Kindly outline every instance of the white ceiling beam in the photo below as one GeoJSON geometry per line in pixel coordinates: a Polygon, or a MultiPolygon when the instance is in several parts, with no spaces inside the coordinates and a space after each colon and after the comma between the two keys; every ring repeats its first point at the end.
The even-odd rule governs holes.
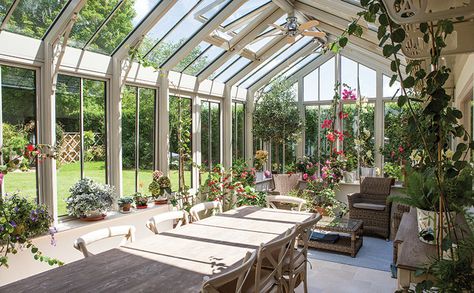
{"type": "Polygon", "coordinates": [[[261,64],[271,57],[287,44],[286,38],[282,37],[278,37],[274,38],[279,41],[276,43],[263,53],[259,55],[257,59],[245,67],[239,72],[226,82],[226,85],[233,86],[238,82],[244,78],[254,70],[261,64]]]}
{"type": "Polygon", "coordinates": [[[351,21],[352,19],[357,17],[357,13],[364,10],[364,9],[352,4],[343,1],[325,0],[320,0],[316,1],[312,0],[295,0],[295,6],[298,6],[300,4],[305,4],[311,6],[328,13],[333,14],[337,14],[338,17],[351,21]]]}
{"type": "Polygon", "coordinates": [[[65,7],[59,18],[49,29],[47,33],[44,37],[44,41],[47,43],[52,43],[62,36],[62,35],[69,26],[71,21],[75,22],[75,20],[81,10],[87,2],[87,0],[71,0],[69,4],[65,7]]]}
{"type": "Polygon", "coordinates": [[[145,37],[148,32],[162,19],[178,0],[162,0],[151,12],[141,23],[125,41],[117,48],[113,54],[113,57],[121,59],[125,58],[131,48],[133,48],[140,44],[145,37]]]}
{"type": "Polygon", "coordinates": [[[277,5],[288,14],[290,15],[294,15],[294,7],[292,1],[286,0],[273,0],[271,1],[277,5]]]}
{"type": "Polygon", "coordinates": [[[317,42],[311,42],[296,53],[280,63],[274,68],[269,72],[262,77],[249,87],[249,90],[255,92],[263,86],[267,84],[278,74],[299,60],[299,58],[303,58],[313,53],[314,50],[321,45],[317,42]]]}
{"type": "Polygon", "coordinates": [[[268,28],[268,23],[273,23],[279,19],[285,12],[277,7],[273,8],[275,9],[270,9],[263,13],[259,18],[254,21],[256,23],[251,24],[247,27],[235,37],[231,41],[231,43],[228,51],[226,52],[216,60],[201,73],[200,73],[197,80],[201,81],[207,78],[219,68],[228,60],[234,56],[234,55],[238,54],[251,60],[255,60],[255,55],[250,58],[243,53],[247,51],[252,52],[244,47],[250,43],[268,28]]]}
{"type": "Polygon", "coordinates": [[[245,0],[232,0],[222,8],[219,13],[212,18],[196,33],[167,60],[165,62],[162,66],[162,70],[170,70],[173,68],[191,52],[194,48],[198,46],[200,42],[204,40],[212,31],[216,29],[230,16],[234,13],[247,1],[245,0]]]}

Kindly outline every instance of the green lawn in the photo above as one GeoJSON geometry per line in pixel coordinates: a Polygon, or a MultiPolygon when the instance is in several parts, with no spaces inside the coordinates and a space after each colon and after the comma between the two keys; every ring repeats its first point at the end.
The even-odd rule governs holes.
{"type": "MultiPolygon", "coordinates": [[[[69,188],[77,182],[80,178],[80,165],[78,162],[61,166],[57,171],[58,193],[58,207],[59,215],[67,215],[65,199],[69,196],[69,188]]],[[[6,192],[20,191],[23,195],[34,198],[36,193],[36,174],[33,170],[29,172],[16,172],[7,174],[4,181],[6,192]]],[[[84,165],[84,176],[103,183],[105,182],[105,166],[104,162],[86,162],[84,165]]],[[[135,174],[134,170],[123,170],[123,195],[130,195],[134,193],[135,174]]],[[[139,191],[148,195],[148,186],[151,181],[152,175],[152,170],[140,170],[138,179],[139,187],[139,191]]],[[[175,169],[170,172],[170,178],[172,185],[174,191],[178,186],[178,173],[175,169]]],[[[190,172],[186,171],[187,184],[189,184],[190,172]]]]}

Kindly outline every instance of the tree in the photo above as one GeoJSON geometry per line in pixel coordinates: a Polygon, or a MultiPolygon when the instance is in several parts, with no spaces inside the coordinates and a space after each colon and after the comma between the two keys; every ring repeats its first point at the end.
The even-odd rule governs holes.
{"type": "MultiPolygon", "coordinates": [[[[260,139],[268,143],[274,143],[277,145],[283,145],[283,153],[285,153],[284,146],[288,143],[295,143],[303,128],[303,122],[299,114],[299,109],[298,109],[294,91],[292,89],[292,84],[288,81],[284,79],[277,79],[272,83],[269,91],[262,94],[257,100],[255,110],[253,114],[254,122],[253,134],[260,139]]],[[[277,158],[277,163],[280,164],[278,152],[278,147],[276,148],[277,158]]]]}

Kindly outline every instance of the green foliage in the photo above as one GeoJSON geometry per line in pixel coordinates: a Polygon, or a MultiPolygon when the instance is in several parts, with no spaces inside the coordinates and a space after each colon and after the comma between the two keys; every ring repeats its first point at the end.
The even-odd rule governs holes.
{"type": "Polygon", "coordinates": [[[347,153],[346,158],[344,165],[344,170],[349,172],[353,171],[357,169],[357,159],[354,155],[350,154],[348,154],[347,153]]]}
{"type": "Polygon", "coordinates": [[[148,202],[148,197],[145,196],[138,192],[133,195],[133,198],[135,202],[136,206],[146,206],[148,202]]]}
{"type": "Polygon", "coordinates": [[[266,194],[265,192],[257,191],[253,187],[249,186],[245,186],[241,191],[237,192],[237,196],[236,205],[237,207],[244,206],[251,206],[266,207],[266,194]]]}
{"type": "Polygon", "coordinates": [[[134,198],[131,196],[124,196],[118,199],[118,204],[119,206],[123,206],[127,204],[132,204],[134,202],[134,198]]]}
{"type": "Polygon", "coordinates": [[[51,242],[54,246],[54,229],[49,228],[52,221],[45,205],[39,205],[26,199],[25,197],[18,194],[12,194],[0,199],[0,267],[4,266],[8,268],[8,254],[15,254],[21,249],[27,248],[33,255],[34,259],[53,265],[63,265],[61,261],[43,255],[36,246],[32,244],[31,238],[44,234],[49,232],[52,238],[51,242]]]}
{"type": "Polygon", "coordinates": [[[108,185],[99,183],[89,178],[85,178],[80,180],[70,188],[70,195],[66,201],[69,215],[74,216],[79,218],[88,216],[92,212],[99,212],[104,213],[112,207],[114,196],[114,189],[108,185]]]}
{"type": "Polygon", "coordinates": [[[401,180],[403,175],[402,174],[402,169],[400,165],[395,163],[387,162],[384,165],[383,170],[385,175],[386,175],[389,177],[401,180]]]}

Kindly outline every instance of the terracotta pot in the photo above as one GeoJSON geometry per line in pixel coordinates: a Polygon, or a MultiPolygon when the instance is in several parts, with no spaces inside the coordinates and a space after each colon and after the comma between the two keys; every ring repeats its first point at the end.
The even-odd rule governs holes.
{"type": "Polygon", "coordinates": [[[99,221],[105,219],[106,215],[107,214],[100,214],[102,215],[86,216],[80,217],[80,220],[83,221],[99,221]]]}
{"type": "Polygon", "coordinates": [[[329,216],[329,214],[327,210],[323,207],[315,207],[314,210],[322,216],[329,216]]]}
{"type": "Polygon", "coordinates": [[[130,211],[131,207],[131,204],[126,204],[122,205],[122,210],[126,212],[126,211],[130,211]]]}
{"type": "Polygon", "coordinates": [[[145,205],[140,205],[142,206],[138,205],[137,204],[137,209],[145,209],[149,206],[145,205]]]}
{"type": "Polygon", "coordinates": [[[158,200],[154,200],[155,205],[160,205],[167,204],[168,202],[168,200],[166,199],[159,199],[161,200],[156,199],[158,200]]]}

